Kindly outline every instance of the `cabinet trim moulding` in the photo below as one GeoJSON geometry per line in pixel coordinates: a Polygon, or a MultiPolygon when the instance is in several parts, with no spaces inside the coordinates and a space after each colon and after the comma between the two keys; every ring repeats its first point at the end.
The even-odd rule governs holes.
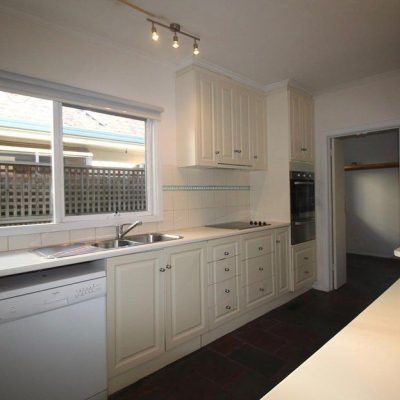
{"type": "Polygon", "coordinates": [[[312,90],[302,85],[293,79],[286,79],[281,81],[272,83],[267,85],[263,86],[263,89],[267,94],[276,90],[287,89],[291,88],[296,89],[313,98],[314,94],[312,90]]]}

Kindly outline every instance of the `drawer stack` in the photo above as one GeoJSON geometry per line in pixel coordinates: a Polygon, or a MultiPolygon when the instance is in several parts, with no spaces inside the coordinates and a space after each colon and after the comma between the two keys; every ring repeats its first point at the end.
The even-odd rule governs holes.
{"type": "Polygon", "coordinates": [[[242,273],[246,307],[248,308],[256,306],[267,301],[275,295],[275,279],[274,235],[272,231],[263,231],[242,236],[242,273]]]}
{"type": "Polygon", "coordinates": [[[208,276],[209,311],[209,317],[210,326],[215,326],[237,316],[240,311],[240,277],[239,256],[240,252],[239,237],[220,239],[208,242],[208,276]]]}
{"type": "Polygon", "coordinates": [[[316,252],[315,241],[309,241],[293,246],[292,247],[292,271],[293,277],[292,282],[293,286],[292,290],[296,290],[302,287],[307,284],[309,284],[315,280],[316,272],[316,252]]]}

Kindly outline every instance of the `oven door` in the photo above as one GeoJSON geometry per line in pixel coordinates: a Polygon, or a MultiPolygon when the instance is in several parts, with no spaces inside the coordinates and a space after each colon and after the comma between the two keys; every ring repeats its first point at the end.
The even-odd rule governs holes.
{"type": "Polygon", "coordinates": [[[314,181],[310,180],[291,180],[291,221],[297,220],[298,221],[310,220],[315,218],[315,206],[314,181]]]}
{"type": "Polygon", "coordinates": [[[309,220],[304,220],[300,221],[292,220],[291,225],[291,244],[293,245],[305,242],[311,240],[315,240],[315,222],[314,218],[309,220]]]}

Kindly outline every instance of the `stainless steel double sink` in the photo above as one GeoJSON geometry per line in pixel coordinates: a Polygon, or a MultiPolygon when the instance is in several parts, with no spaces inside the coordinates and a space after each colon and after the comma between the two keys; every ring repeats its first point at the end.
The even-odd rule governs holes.
{"type": "Polygon", "coordinates": [[[149,233],[145,234],[139,234],[125,237],[127,239],[112,239],[94,243],[93,246],[104,249],[115,249],[129,247],[137,246],[147,244],[162,242],[180,239],[182,238],[182,236],[169,234],[153,233],[149,233]]]}

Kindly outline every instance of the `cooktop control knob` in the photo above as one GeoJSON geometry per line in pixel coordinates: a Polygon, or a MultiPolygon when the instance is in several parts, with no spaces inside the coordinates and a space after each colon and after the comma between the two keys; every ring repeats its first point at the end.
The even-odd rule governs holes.
{"type": "Polygon", "coordinates": [[[253,221],[250,221],[250,225],[253,225],[253,221]]]}

